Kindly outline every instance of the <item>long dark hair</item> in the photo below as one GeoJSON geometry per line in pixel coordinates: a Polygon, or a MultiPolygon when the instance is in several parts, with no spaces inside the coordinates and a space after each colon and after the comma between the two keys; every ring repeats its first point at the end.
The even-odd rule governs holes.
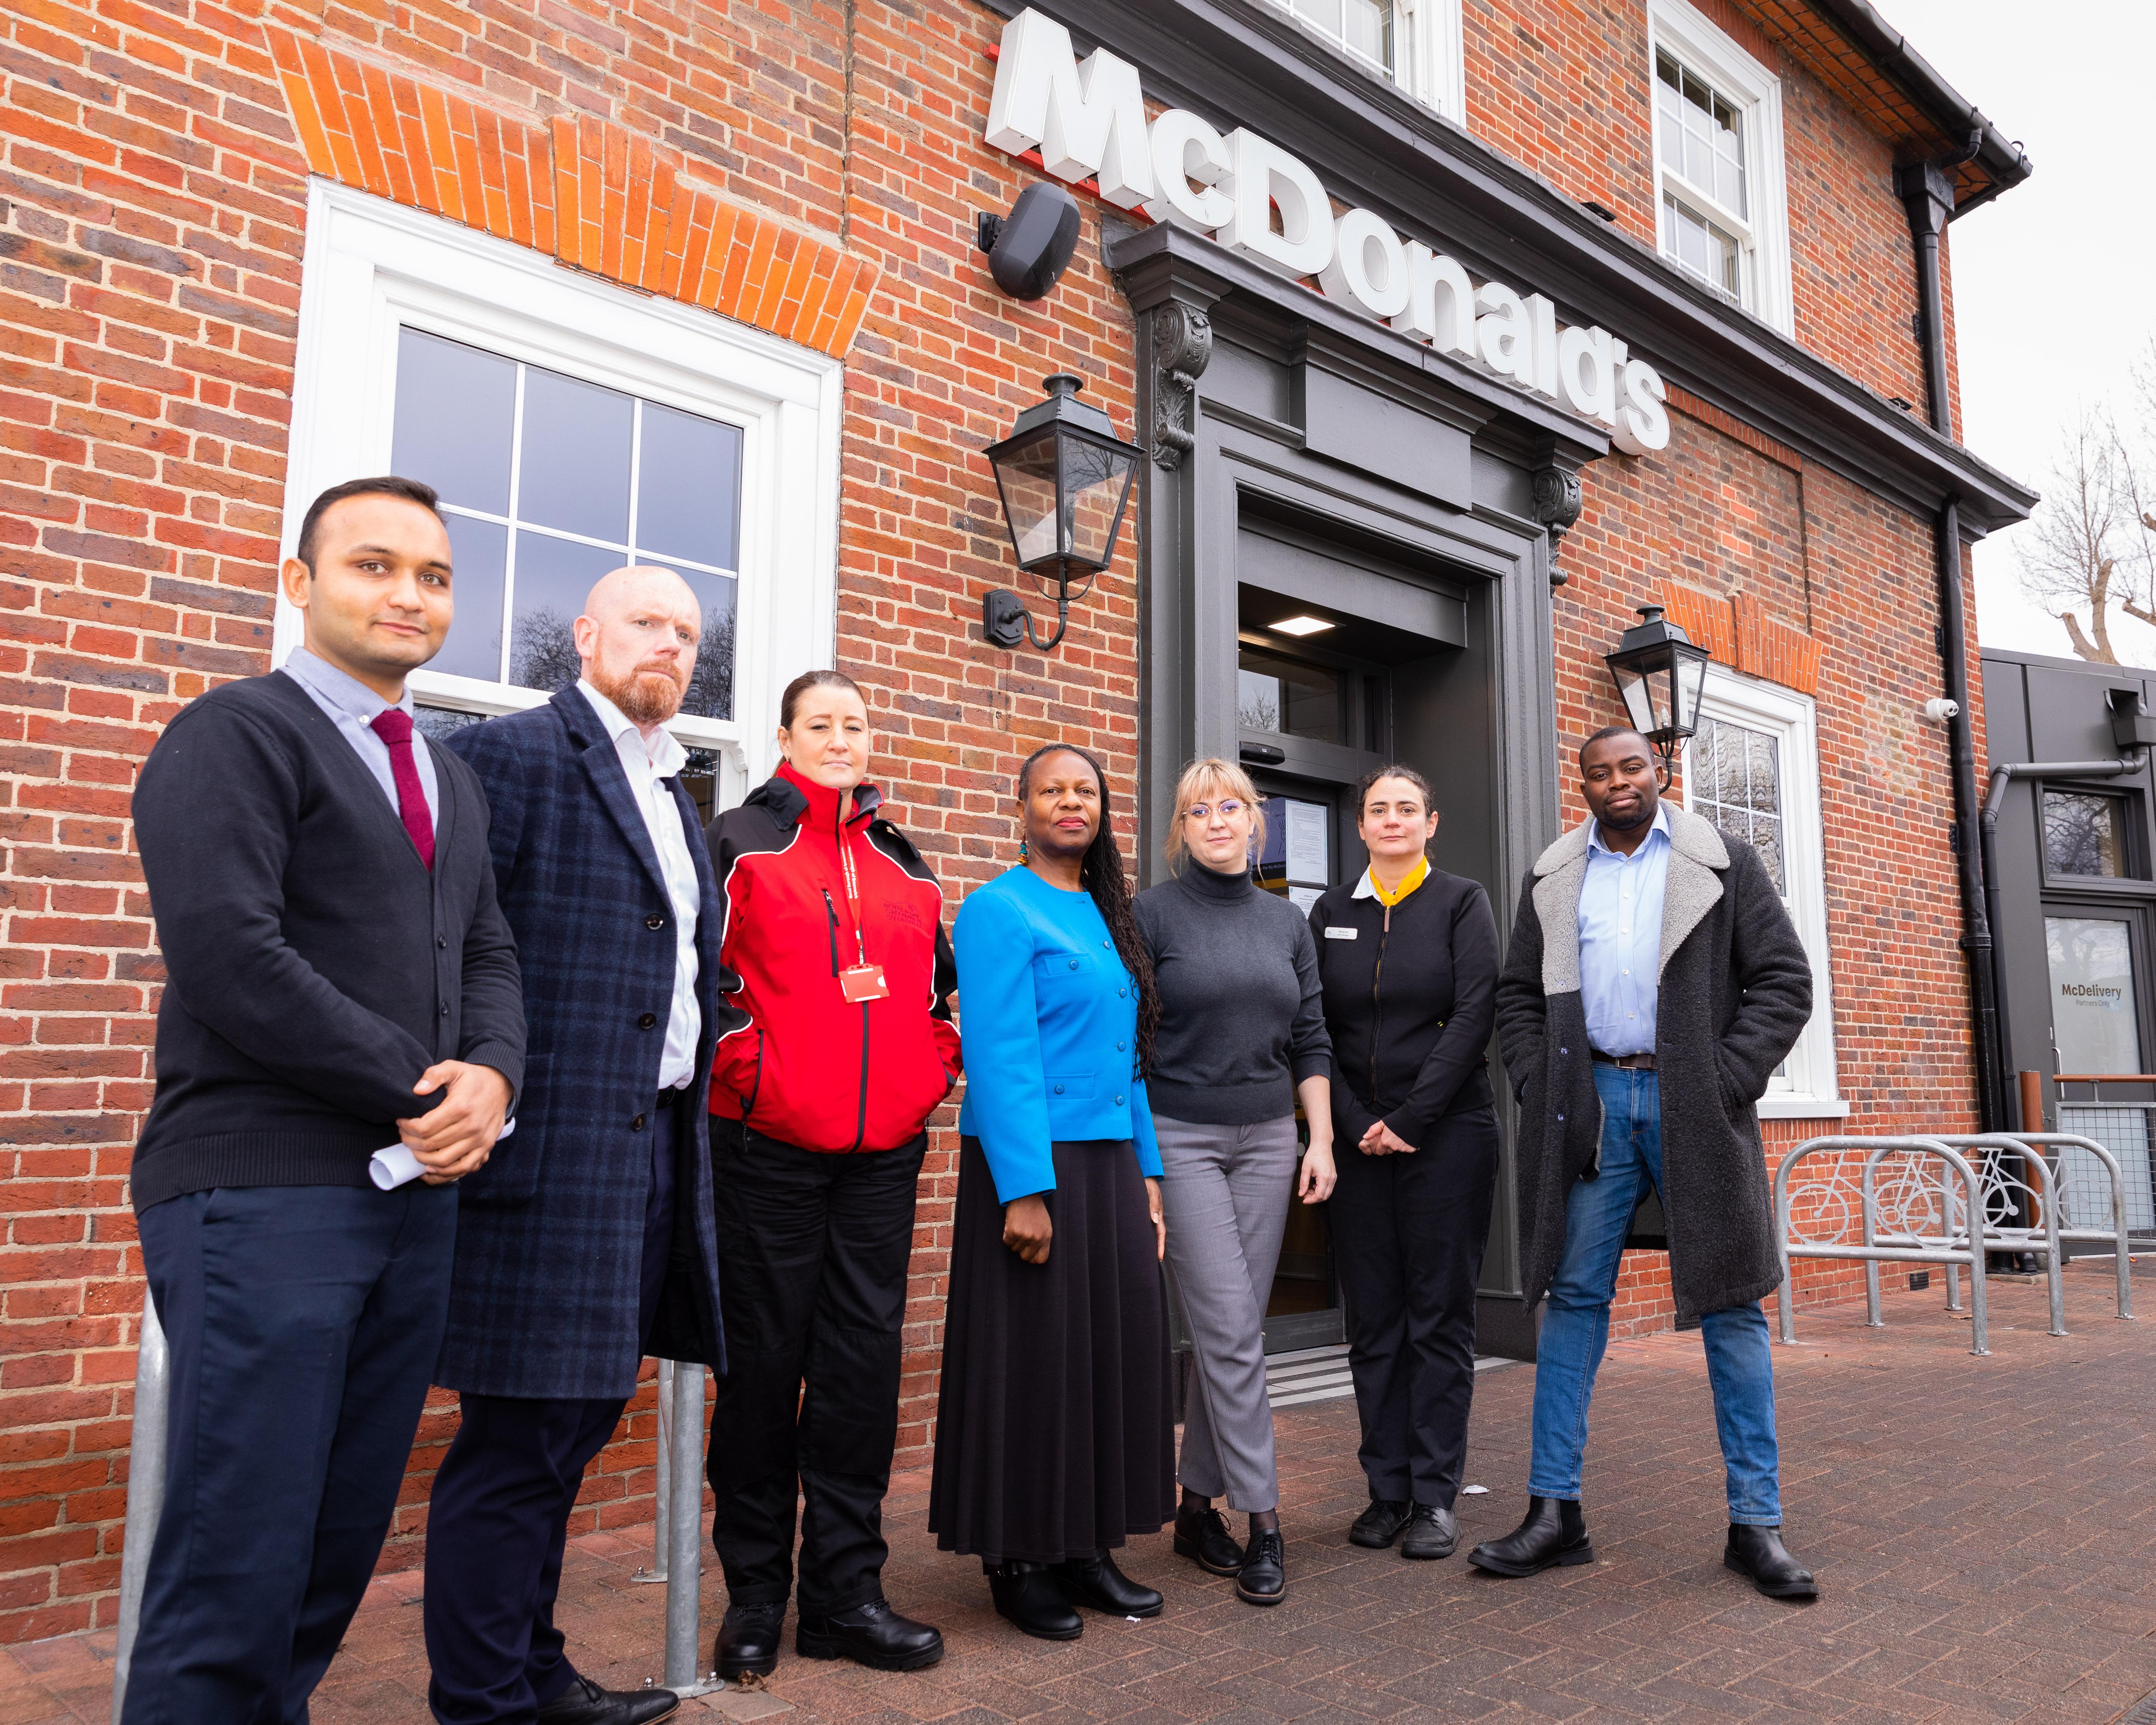
{"type": "Polygon", "coordinates": [[[1023,807],[1034,766],[1046,757],[1065,752],[1085,762],[1095,776],[1100,793],[1100,817],[1096,831],[1081,860],[1081,881],[1094,901],[1138,993],[1137,1073],[1142,1076],[1151,1069],[1161,1011],[1151,958],[1136,924],[1122,855],[1113,834],[1109,783],[1103,764],[1086,749],[1065,742],[1055,742],[1037,750],[1021,765],[1017,783],[1018,795],[1023,807]]]}

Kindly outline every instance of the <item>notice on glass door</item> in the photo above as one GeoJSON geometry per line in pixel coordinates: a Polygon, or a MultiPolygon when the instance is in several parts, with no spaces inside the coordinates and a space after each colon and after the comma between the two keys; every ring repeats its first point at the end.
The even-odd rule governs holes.
{"type": "Polygon", "coordinates": [[[1288,889],[1287,896],[1291,903],[1306,917],[1322,895],[1322,889],[1312,886],[1291,886],[1288,889]]]}
{"type": "Polygon", "coordinates": [[[1324,804],[1291,799],[1286,800],[1285,864],[1286,878],[1292,883],[1329,886],[1327,831],[1329,811],[1324,804]]]}

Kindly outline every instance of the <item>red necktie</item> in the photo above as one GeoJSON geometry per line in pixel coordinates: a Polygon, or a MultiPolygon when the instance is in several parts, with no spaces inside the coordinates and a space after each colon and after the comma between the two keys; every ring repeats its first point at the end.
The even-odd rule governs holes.
{"type": "Polygon", "coordinates": [[[407,712],[394,707],[384,710],[369,723],[388,748],[401,819],[424,865],[431,871],[434,855],[434,824],[416,767],[412,743],[413,721],[407,712]]]}

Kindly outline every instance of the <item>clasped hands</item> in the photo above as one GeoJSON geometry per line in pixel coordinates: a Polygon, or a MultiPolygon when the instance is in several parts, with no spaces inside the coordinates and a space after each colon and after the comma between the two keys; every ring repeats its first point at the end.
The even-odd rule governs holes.
{"type": "Polygon", "coordinates": [[[424,1096],[445,1089],[443,1099],[427,1113],[397,1121],[400,1138],[424,1169],[420,1179],[429,1185],[449,1184],[484,1166],[503,1127],[512,1091],[506,1076],[490,1066],[448,1060],[428,1067],[413,1087],[414,1095],[424,1096]]]}
{"type": "Polygon", "coordinates": [[[1359,1147],[1366,1155],[1414,1154],[1417,1147],[1404,1141],[1381,1120],[1374,1122],[1365,1132],[1359,1142],[1359,1147]]]}

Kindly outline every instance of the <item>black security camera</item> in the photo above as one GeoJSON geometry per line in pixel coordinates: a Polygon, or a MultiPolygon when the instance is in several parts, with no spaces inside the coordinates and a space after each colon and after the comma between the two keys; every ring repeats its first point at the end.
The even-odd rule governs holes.
{"type": "Polygon", "coordinates": [[[977,217],[977,249],[988,254],[990,270],[999,288],[1019,300],[1038,300],[1049,294],[1074,255],[1081,229],[1081,212],[1075,199],[1062,188],[1046,182],[1035,182],[1021,192],[1008,217],[983,213],[977,217]]]}

